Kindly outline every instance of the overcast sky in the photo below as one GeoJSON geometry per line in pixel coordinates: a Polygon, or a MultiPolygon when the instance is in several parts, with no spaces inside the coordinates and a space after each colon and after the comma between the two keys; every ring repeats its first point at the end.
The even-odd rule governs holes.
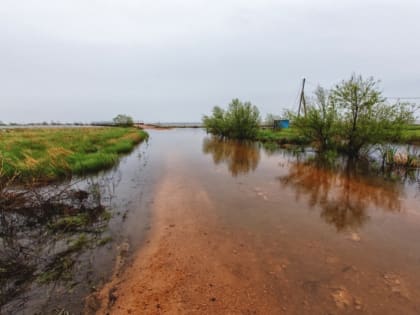
{"type": "Polygon", "coordinates": [[[302,77],[308,78],[308,93],[318,84],[328,87],[355,72],[380,79],[383,92],[388,96],[420,96],[420,1],[416,0],[340,0],[287,0],[202,0],[95,0],[0,0],[0,120],[7,122],[108,120],[120,113],[132,115],[135,119],[147,121],[198,121],[216,105],[226,106],[233,97],[248,100],[259,106],[263,117],[267,112],[281,113],[282,109],[296,107],[296,97],[302,77]]]}

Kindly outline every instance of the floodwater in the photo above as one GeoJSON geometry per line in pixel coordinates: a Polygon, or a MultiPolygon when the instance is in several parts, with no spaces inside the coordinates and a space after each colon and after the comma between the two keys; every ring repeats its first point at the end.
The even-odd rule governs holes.
{"type": "MultiPolygon", "coordinates": [[[[86,310],[81,302],[85,296],[97,290],[113,276],[123,282],[125,273],[138,283],[142,282],[130,268],[140,256],[135,254],[151,243],[171,248],[160,257],[159,268],[153,270],[153,279],[160,284],[160,291],[151,283],[145,284],[155,291],[153,309],[137,309],[145,295],[139,291],[130,310],[134,314],[174,313],[207,314],[420,314],[420,185],[419,172],[395,172],[383,175],[362,167],[351,167],[344,162],[328,168],[309,158],[311,154],[281,150],[267,150],[257,143],[241,143],[213,139],[198,129],[150,130],[149,144],[143,144],[128,156],[114,169],[89,178],[78,184],[82,187],[88,183],[97,183],[102,193],[102,201],[113,215],[104,234],[113,238],[107,245],[87,249],[80,256],[74,268],[75,278],[70,285],[59,281],[48,286],[28,285],[25,291],[4,306],[2,313],[9,314],[58,313],[61,309],[77,314],[86,310]],[[167,226],[159,241],[155,243],[152,231],[162,217],[167,226]],[[181,272],[184,267],[193,275],[170,277],[176,272],[181,272]],[[174,309],[170,294],[179,298],[174,309]],[[167,214],[155,216],[156,211],[167,214]],[[165,278],[165,267],[170,276],[165,278]]],[[[124,307],[125,298],[121,293],[116,301],[118,309],[124,307]]],[[[124,292],[124,284],[115,290],[124,292]]]]}

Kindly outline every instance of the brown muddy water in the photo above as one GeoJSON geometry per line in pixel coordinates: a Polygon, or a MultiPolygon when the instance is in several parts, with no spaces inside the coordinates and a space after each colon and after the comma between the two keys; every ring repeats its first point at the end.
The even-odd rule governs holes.
{"type": "MultiPolygon", "coordinates": [[[[33,256],[37,251],[43,253],[33,264],[33,281],[13,280],[22,282],[19,292],[3,303],[0,314],[56,314],[63,310],[75,315],[86,311],[85,297],[114,277],[123,283],[115,286],[117,301],[109,313],[156,314],[167,313],[196,314],[420,314],[420,185],[419,172],[394,172],[384,175],[362,167],[350,167],[344,162],[328,168],[310,159],[311,154],[279,150],[266,150],[258,144],[214,140],[201,130],[175,129],[162,131],[150,130],[149,144],[142,144],[112,170],[85,179],[76,185],[87,192],[92,185],[100,193],[101,203],[111,214],[109,221],[93,234],[100,240],[72,256],[73,262],[63,278],[58,277],[49,282],[39,281],[46,264],[41,259],[59,251],[67,240],[65,235],[54,239],[41,223],[28,219],[29,215],[13,214],[13,218],[30,222],[32,229],[39,231],[31,236],[35,242],[29,242],[22,231],[12,232],[4,225],[11,220],[2,220],[1,254],[31,246],[33,256]],[[145,286],[155,295],[147,296],[135,286],[124,288],[124,278],[128,274],[136,284],[146,280],[145,286]],[[157,248],[168,247],[154,253],[162,256],[155,270],[153,256],[138,255],[150,243],[157,248]],[[151,261],[147,268],[151,269],[152,275],[135,271],[136,261],[147,258],[151,261]],[[163,226],[163,235],[156,241],[155,226],[163,226]],[[187,268],[192,275],[170,276],[187,268]],[[147,278],[159,283],[159,289],[152,283],[147,283],[147,278]],[[138,273],[143,279],[134,279],[138,273]]],[[[66,237],[74,240],[74,234],[66,237]]]]}

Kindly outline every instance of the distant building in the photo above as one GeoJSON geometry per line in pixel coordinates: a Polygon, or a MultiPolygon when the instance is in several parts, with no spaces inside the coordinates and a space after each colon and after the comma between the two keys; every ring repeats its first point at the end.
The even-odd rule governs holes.
{"type": "Polygon", "coordinates": [[[284,129],[289,128],[290,124],[290,121],[287,119],[283,119],[279,120],[274,120],[274,126],[272,126],[276,129],[284,129]]]}

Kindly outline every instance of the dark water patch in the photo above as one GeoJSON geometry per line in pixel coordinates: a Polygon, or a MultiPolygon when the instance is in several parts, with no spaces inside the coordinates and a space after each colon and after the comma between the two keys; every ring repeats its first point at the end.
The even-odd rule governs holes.
{"type": "MultiPolygon", "coordinates": [[[[1,193],[0,212],[0,235],[1,239],[0,254],[0,307],[17,298],[19,302],[23,302],[18,298],[31,286],[52,285],[57,286],[58,282],[66,288],[76,285],[77,277],[73,277],[75,265],[79,257],[88,249],[102,244],[103,233],[110,217],[109,213],[101,202],[101,197],[94,187],[88,185],[87,190],[79,190],[67,185],[63,187],[44,189],[29,187],[10,190],[5,186],[1,193]]],[[[15,313],[19,308],[5,306],[3,313],[15,313]]]]}
{"type": "Polygon", "coordinates": [[[154,188],[154,176],[160,173],[155,171],[153,176],[147,171],[148,155],[147,145],[143,144],[130,154],[126,156],[112,169],[82,178],[75,178],[71,181],[42,186],[38,185],[27,189],[22,186],[7,190],[8,198],[1,198],[0,227],[0,279],[1,283],[0,296],[0,314],[57,314],[61,312],[75,314],[83,313],[85,296],[100,287],[112,274],[118,257],[124,251],[124,262],[142,242],[147,231],[149,211],[148,205],[154,188]],[[135,228],[131,225],[135,219],[135,228]]]}

